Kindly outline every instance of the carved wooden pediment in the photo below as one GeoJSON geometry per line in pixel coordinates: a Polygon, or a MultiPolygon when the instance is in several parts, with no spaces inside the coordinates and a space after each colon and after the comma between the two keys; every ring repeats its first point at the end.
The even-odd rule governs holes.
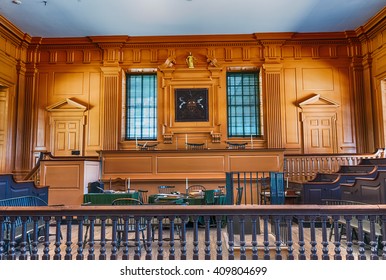
{"type": "Polygon", "coordinates": [[[320,96],[320,94],[316,94],[311,97],[299,103],[299,107],[303,108],[301,109],[310,108],[316,108],[321,107],[326,108],[330,107],[335,108],[341,106],[335,102],[324,97],[320,96]]]}
{"type": "Polygon", "coordinates": [[[60,101],[56,103],[46,107],[46,110],[50,112],[64,112],[62,111],[71,112],[83,112],[87,110],[87,108],[86,106],[75,101],[69,98],[65,98],[67,99],[60,101]]]}

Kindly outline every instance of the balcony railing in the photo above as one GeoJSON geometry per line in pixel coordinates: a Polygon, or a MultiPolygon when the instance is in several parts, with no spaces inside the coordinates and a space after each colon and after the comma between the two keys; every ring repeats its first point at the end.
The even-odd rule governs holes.
{"type": "Polygon", "coordinates": [[[163,206],[141,205],[136,206],[61,206],[27,207],[0,207],[0,256],[0,260],[33,259],[47,260],[52,259],[82,260],[87,259],[112,260],[117,259],[170,260],[215,259],[219,260],[232,259],[250,260],[263,259],[267,260],[296,259],[302,260],[311,259],[335,260],[346,259],[386,259],[386,242],[384,234],[378,234],[377,227],[384,233],[386,223],[386,205],[252,205],[190,206],[168,205],[163,206]],[[120,218],[124,219],[122,241],[118,243],[119,222],[120,218]],[[129,220],[134,221],[134,232],[129,232],[130,227],[129,220]],[[32,229],[28,226],[29,216],[32,220],[32,229]],[[142,220],[145,227],[141,228],[142,220]],[[17,219],[22,223],[17,225],[17,219]]]}
{"type": "Polygon", "coordinates": [[[375,153],[367,154],[313,154],[285,155],[284,160],[284,164],[285,178],[291,181],[298,181],[303,182],[311,179],[315,176],[317,172],[330,173],[337,171],[341,165],[357,165],[361,159],[366,158],[377,158],[386,156],[383,149],[378,149],[375,153]]]}

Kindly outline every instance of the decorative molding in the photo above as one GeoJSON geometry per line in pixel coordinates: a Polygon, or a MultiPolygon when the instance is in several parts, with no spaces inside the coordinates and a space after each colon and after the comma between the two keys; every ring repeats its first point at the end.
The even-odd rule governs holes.
{"type": "Polygon", "coordinates": [[[316,107],[316,106],[320,107],[320,106],[324,107],[328,106],[333,107],[337,107],[341,106],[337,103],[324,97],[323,97],[319,94],[314,94],[313,96],[299,103],[299,107],[303,109],[309,106],[316,107]]]}
{"type": "Polygon", "coordinates": [[[65,99],[53,104],[46,107],[46,110],[50,112],[61,112],[65,111],[70,112],[83,112],[87,110],[87,107],[69,98],[67,98],[65,99]]]}
{"type": "Polygon", "coordinates": [[[172,144],[173,142],[173,133],[166,133],[162,135],[163,137],[163,143],[166,144],[172,144]]]}

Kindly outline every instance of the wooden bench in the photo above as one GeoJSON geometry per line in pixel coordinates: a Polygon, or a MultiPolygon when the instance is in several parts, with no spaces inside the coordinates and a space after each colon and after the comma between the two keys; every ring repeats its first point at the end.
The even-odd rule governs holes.
{"type": "MultiPolygon", "coordinates": [[[[35,230],[35,222],[29,217],[22,217],[5,217],[2,228],[4,239],[5,244],[5,248],[8,249],[11,242],[18,242],[22,240],[23,236],[23,224],[25,224],[25,228],[26,240],[28,246],[31,254],[31,249],[32,235],[35,230]]],[[[28,207],[47,206],[46,201],[36,196],[23,196],[21,197],[17,197],[5,199],[0,200],[0,207],[28,207]]],[[[37,227],[39,232],[45,228],[45,224],[42,218],[37,221],[37,227]]]]}
{"type": "Polygon", "coordinates": [[[386,158],[362,158],[358,164],[359,165],[386,165],[386,158]]]}
{"type": "MultiPolygon", "coordinates": [[[[376,244],[375,248],[377,251],[382,239],[382,220],[378,217],[372,222],[365,216],[361,220],[361,224],[357,217],[353,215],[350,221],[350,225],[352,232],[352,238],[354,237],[359,238],[358,234],[361,229],[364,235],[364,239],[372,234],[371,229],[373,228],[375,239],[376,244]]],[[[337,224],[337,228],[335,228],[334,220],[331,216],[330,220],[331,228],[330,227],[329,241],[331,241],[333,235],[335,234],[339,236],[339,240],[341,240],[343,236],[347,234],[347,229],[348,221],[341,215],[336,222],[337,224]],[[338,230],[338,232],[334,231],[338,230]]],[[[370,205],[359,201],[341,200],[327,199],[323,200],[323,204],[328,205],[370,205]]]]}
{"type": "Polygon", "coordinates": [[[16,197],[29,196],[33,196],[38,197],[47,202],[48,202],[48,186],[36,186],[34,181],[16,181],[13,174],[0,174],[0,199],[6,199],[16,197]]]}
{"type": "Polygon", "coordinates": [[[310,181],[301,183],[302,187],[302,199],[304,204],[322,204],[322,199],[342,199],[358,201],[363,201],[358,198],[342,197],[342,185],[347,184],[351,184],[357,180],[357,178],[364,178],[373,179],[377,177],[380,172],[384,171],[386,166],[374,166],[363,165],[359,167],[350,167],[346,166],[339,169],[339,172],[331,173],[332,174],[319,173],[310,181]]]}
{"type": "Polygon", "coordinates": [[[360,201],[361,202],[371,204],[386,204],[386,171],[378,171],[376,177],[357,177],[353,183],[343,183],[340,185],[341,193],[341,199],[344,200],[360,201]]]}

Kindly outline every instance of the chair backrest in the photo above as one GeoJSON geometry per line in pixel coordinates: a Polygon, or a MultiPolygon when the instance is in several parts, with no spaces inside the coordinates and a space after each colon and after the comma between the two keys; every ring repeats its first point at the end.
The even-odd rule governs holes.
{"type": "Polygon", "coordinates": [[[215,190],[205,190],[204,193],[204,204],[207,205],[211,205],[215,204],[215,190]]]}
{"type": "Polygon", "coordinates": [[[227,148],[230,149],[246,149],[247,142],[243,143],[237,143],[227,142],[228,146],[227,148]]]}
{"type": "Polygon", "coordinates": [[[129,198],[116,198],[112,203],[112,205],[142,205],[142,203],[139,199],[129,198]]]}
{"type": "Polygon", "coordinates": [[[192,185],[188,187],[188,193],[195,191],[204,191],[207,189],[204,186],[200,185],[192,185]]]}
{"type": "Polygon", "coordinates": [[[158,144],[159,143],[151,144],[150,144],[146,142],[143,144],[138,143],[137,145],[140,149],[141,150],[155,150],[158,144]]]}
{"type": "Polygon", "coordinates": [[[158,186],[158,189],[159,193],[164,193],[169,194],[175,190],[175,186],[171,186],[163,185],[162,186],[158,186]]]}
{"type": "Polygon", "coordinates": [[[148,190],[138,190],[138,193],[139,199],[142,203],[143,204],[147,204],[148,202],[148,190]]]}
{"type": "Polygon", "coordinates": [[[235,204],[238,205],[240,205],[242,200],[243,192],[244,188],[242,187],[238,187],[237,190],[236,200],[235,204]]]}
{"type": "Polygon", "coordinates": [[[218,186],[218,189],[220,193],[218,194],[220,195],[224,195],[225,193],[225,186],[218,186]]]}
{"type": "MultiPolygon", "coordinates": [[[[136,219],[133,215],[128,217],[119,217],[117,223],[117,231],[119,232],[123,232],[126,230],[129,232],[142,231],[146,229],[146,221],[144,217],[139,217],[139,221],[138,230],[136,227],[136,219]],[[127,224],[125,228],[125,226],[126,222],[127,224]]],[[[140,200],[132,198],[118,198],[118,199],[113,200],[112,205],[142,205],[142,203],[140,200]]]]}
{"type": "Polygon", "coordinates": [[[127,191],[128,186],[128,182],[127,179],[117,178],[111,178],[107,181],[104,181],[104,188],[105,190],[107,186],[105,185],[108,185],[108,189],[110,190],[119,191],[127,191]]]}
{"type": "Polygon", "coordinates": [[[186,148],[189,150],[203,150],[205,147],[205,143],[186,143],[186,148]]]}

